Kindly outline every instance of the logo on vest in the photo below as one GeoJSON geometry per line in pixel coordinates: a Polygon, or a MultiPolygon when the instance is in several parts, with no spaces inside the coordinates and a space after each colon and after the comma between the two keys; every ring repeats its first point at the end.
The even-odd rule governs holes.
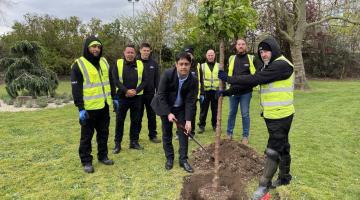
{"type": "Polygon", "coordinates": [[[154,69],[154,66],[151,66],[148,68],[153,69],[154,69]]]}
{"type": "Polygon", "coordinates": [[[250,65],[248,64],[244,64],[244,66],[248,67],[250,65]]]}

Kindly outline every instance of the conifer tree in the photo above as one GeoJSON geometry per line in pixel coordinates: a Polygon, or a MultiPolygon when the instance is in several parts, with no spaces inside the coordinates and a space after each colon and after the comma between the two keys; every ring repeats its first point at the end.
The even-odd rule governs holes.
{"type": "Polygon", "coordinates": [[[16,42],[14,46],[11,49],[11,58],[4,58],[0,60],[0,65],[6,70],[5,77],[6,89],[8,93],[11,97],[16,98],[19,94],[19,92],[27,91],[30,95],[34,97],[41,96],[55,96],[55,90],[58,85],[58,79],[56,74],[52,71],[43,67],[40,61],[40,58],[42,50],[41,46],[35,42],[25,40],[16,42]]]}

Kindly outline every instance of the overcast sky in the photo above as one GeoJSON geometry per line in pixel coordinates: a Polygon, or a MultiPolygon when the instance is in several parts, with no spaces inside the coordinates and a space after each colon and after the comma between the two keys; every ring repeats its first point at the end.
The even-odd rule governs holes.
{"type": "MultiPolygon", "coordinates": [[[[2,20],[0,24],[0,34],[9,31],[15,20],[19,21],[23,21],[23,15],[27,13],[46,14],[57,17],[62,18],[66,18],[72,16],[78,16],[82,21],[86,22],[93,17],[95,17],[107,22],[112,21],[116,17],[123,15],[130,16],[132,15],[132,3],[129,3],[128,0],[12,0],[12,5],[5,8],[0,8],[3,12],[2,20]]],[[[135,4],[135,13],[143,8],[142,4],[147,0],[141,0],[135,4]]]]}

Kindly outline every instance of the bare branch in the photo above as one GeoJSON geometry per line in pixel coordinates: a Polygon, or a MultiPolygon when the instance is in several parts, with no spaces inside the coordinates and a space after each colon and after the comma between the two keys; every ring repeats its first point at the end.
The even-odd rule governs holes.
{"type": "Polygon", "coordinates": [[[336,19],[344,21],[352,24],[359,25],[360,25],[360,22],[358,21],[354,21],[350,19],[343,17],[333,16],[330,16],[326,17],[320,20],[315,22],[309,23],[306,25],[306,28],[320,24],[324,22],[326,22],[330,20],[336,19]]]}

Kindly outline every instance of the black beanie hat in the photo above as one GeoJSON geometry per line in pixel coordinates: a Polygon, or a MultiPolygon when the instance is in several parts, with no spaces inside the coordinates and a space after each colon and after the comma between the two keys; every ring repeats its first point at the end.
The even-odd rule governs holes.
{"type": "Polygon", "coordinates": [[[262,42],[259,44],[259,46],[258,50],[260,51],[261,50],[271,51],[272,50],[269,44],[262,42]]]}
{"type": "Polygon", "coordinates": [[[194,50],[195,49],[191,46],[186,46],[184,49],[185,52],[193,54],[194,50]]]}

